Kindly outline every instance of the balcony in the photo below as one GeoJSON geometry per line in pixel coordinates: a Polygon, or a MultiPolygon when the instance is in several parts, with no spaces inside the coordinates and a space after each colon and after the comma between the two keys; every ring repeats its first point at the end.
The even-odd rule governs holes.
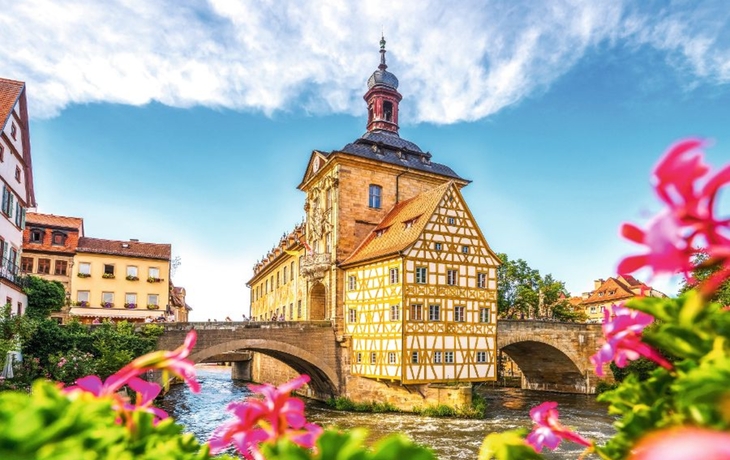
{"type": "Polygon", "coordinates": [[[11,262],[8,258],[2,258],[0,265],[0,277],[9,281],[22,288],[27,286],[27,277],[20,273],[19,272],[19,267],[15,264],[11,262]]]}
{"type": "Polygon", "coordinates": [[[300,266],[301,275],[310,281],[314,281],[322,279],[331,266],[331,253],[326,253],[318,254],[312,254],[303,256],[300,266]]]}

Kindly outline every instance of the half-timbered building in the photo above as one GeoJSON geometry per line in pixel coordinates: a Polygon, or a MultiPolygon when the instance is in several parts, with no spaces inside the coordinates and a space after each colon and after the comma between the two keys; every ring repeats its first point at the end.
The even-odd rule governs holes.
{"type": "Polygon", "coordinates": [[[432,155],[399,135],[399,105],[398,78],[387,70],[385,40],[381,40],[381,63],[367,81],[367,131],[358,139],[333,152],[313,151],[298,188],[305,193],[305,222],[286,235],[256,264],[250,281],[252,317],[259,320],[331,320],[339,342],[348,350],[350,375],[414,384],[495,380],[496,322],[496,269],[499,262],[483,236],[460,191],[470,183],[447,166],[432,161],[432,155]]]}

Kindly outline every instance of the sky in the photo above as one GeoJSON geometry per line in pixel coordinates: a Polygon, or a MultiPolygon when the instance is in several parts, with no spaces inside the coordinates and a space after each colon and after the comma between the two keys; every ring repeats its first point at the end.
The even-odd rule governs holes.
{"type": "MultiPolygon", "coordinates": [[[[0,9],[0,76],[27,82],[33,167],[38,212],[83,218],[87,237],[169,243],[181,262],[172,282],[186,288],[193,320],[236,318],[250,310],[247,283],[255,263],[304,218],[304,194],[297,189],[312,150],[330,151],[342,148],[366,132],[366,80],[378,66],[380,33],[386,37],[388,69],[400,79],[400,134],[473,183],[462,191],[491,248],[565,282],[573,295],[592,289],[594,279],[614,276],[618,260],[641,249],[620,239],[618,229],[622,222],[646,223],[660,207],[651,187],[650,172],[664,151],[680,138],[708,138],[707,161],[717,169],[730,160],[730,9],[725,1],[458,1],[270,1],[22,0],[0,9]]],[[[653,286],[674,295],[678,279],[652,279],[653,286]]],[[[724,197],[719,208],[729,211],[730,199],[724,197]]]]}

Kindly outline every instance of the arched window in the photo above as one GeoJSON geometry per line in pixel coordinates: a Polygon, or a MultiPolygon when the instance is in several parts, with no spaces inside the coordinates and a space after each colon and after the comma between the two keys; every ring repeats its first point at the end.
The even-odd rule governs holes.
{"type": "Polygon", "coordinates": [[[369,187],[369,207],[375,209],[381,209],[381,203],[382,187],[378,185],[372,184],[369,187]]]}
{"type": "Polygon", "coordinates": [[[389,122],[393,121],[393,106],[392,102],[387,101],[383,101],[383,109],[384,119],[389,122]]]}

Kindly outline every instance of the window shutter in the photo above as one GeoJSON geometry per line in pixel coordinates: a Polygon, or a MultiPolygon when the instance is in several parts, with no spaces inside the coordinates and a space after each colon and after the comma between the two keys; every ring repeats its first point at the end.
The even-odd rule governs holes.
{"type": "Polygon", "coordinates": [[[8,189],[8,214],[7,212],[8,217],[12,217],[13,215],[14,195],[8,189]]]}
{"type": "Polygon", "coordinates": [[[2,211],[5,212],[7,214],[8,193],[7,187],[4,184],[3,186],[3,192],[2,211]]]}
{"type": "Polygon", "coordinates": [[[25,208],[21,208],[21,214],[20,225],[21,229],[25,229],[26,223],[26,210],[25,208]]]}
{"type": "Polygon", "coordinates": [[[3,240],[1,243],[2,245],[2,265],[5,266],[7,265],[8,255],[9,244],[3,240]]]}

